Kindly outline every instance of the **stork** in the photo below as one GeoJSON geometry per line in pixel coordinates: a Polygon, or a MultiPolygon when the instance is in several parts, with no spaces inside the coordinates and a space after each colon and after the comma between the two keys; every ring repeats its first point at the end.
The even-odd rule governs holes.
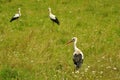
{"type": "Polygon", "coordinates": [[[18,8],[18,13],[17,13],[11,18],[10,22],[11,22],[17,19],[21,16],[20,8],[18,8]]]}
{"type": "Polygon", "coordinates": [[[60,25],[60,23],[57,17],[53,14],[52,15],[51,8],[48,8],[49,14],[50,19],[54,22],[53,23],[55,22],[56,23],[59,25],[60,25]]]}
{"type": "Polygon", "coordinates": [[[73,57],[73,61],[75,65],[75,70],[77,70],[79,72],[78,70],[81,66],[83,62],[84,56],[81,50],[77,48],[76,44],[77,42],[77,37],[73,37],[72,40],[67,43],[68,44],[72,42],[74,42],[74,50],[73,57]]]}

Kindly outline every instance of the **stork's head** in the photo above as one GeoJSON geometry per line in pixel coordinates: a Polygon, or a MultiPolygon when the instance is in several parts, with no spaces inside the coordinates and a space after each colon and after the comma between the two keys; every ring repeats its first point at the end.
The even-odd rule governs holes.
{"type": "Polygon", "coordinates": [[[18,8],[19,12],[21,8],[18,8]]]}
{"type": "Polygon", "coordinates": [[[71,43],[72,42],[77,42],[77,37],[73,37],[71,41],[67,42],[67,44],[71,43]]]}
{"type": "Polygon", "coordinates": [[[21,17],[21,14],[20,9],[22,8],[18,8],[18,12],[21,17]]]}
{"type": "Polygon", "coordinates": [[[51,8],[49,6],[48,11],[51,12],[51,8]]]}
{"type": "Polygon", "coordinates": [[[73,37],[72,40],[73,42],[77,41],[77,37],[73,37]]]}

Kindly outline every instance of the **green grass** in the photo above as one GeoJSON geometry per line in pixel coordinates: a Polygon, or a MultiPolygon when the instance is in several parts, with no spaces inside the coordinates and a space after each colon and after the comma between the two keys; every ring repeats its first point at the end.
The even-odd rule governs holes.
{"type": "Polygon", "coordinates": [[[120,52],[120,16],[119,18],[120,12],[120,1],[118,0],[88,0],[52,0],[48,1],[44,0],[5,0],[1,0],[0,3],[0,80],[120,80],[120,52]],[[78,74],[72,73],[74,69],[73,60],[72,62],[73,45],[66,46],[65,43],[75,36],[79,39],[77,45],[83,52],[85,57],[84,62],[78,74]],[[60,26],[55,24],[53,25],[49,18],[48,13],[48,7],[51,7],[54,14],[56,14],[61,23],[60,26]],[[11,23],[9,21],[16,11],[20,6],[22,15],[19,20],[17,20],[11,23]]]}

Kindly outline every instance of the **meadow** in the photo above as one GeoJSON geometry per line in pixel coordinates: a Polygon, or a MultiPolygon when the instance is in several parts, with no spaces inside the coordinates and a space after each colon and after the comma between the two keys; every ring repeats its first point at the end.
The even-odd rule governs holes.
{"type": "Polygon", "coordinates": [[[0,80],[120,80],[120,9],[120,0],[0,0],[0,80]],[[74,65],[72,60],[73,50],[73,44],[65,45],[68,41],[72,39],[75,35],[78,39],[77,46],[84,54],[84,61],[79,73],[73,73],[74,69],[74,65]],[[48,7],[51,7],[52,11],[58,18],[60,22],[59,27],[57,24],[53,24],[49,18],[48,7]],[[20,6],[22,16],[17,20],[11,23],[9,22],[11,18],[17,11],[20,6]]]}

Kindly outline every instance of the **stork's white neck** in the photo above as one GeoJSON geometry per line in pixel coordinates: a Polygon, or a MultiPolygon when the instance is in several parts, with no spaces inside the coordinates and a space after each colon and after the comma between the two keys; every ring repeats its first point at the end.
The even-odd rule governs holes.
{"type": "Polygon", "coordinates": [[[19,13],[20,17],[21,15],[20,8],[18,12],[19,13]]]}
{"type": "Polygon", "coordinates": [[[49,15],[52,15],[51,11],[50,10],[49,15]]]}
{"type": "Polygon", "coordinates": [[[49,8],[49,14],[53,14],[51,12],[51,8],[49,8]]]}
{"type": "Polygon", "coordinates": [[[51,10],[49,10],[49,13],[51,13],[51,10]]]}
{"type": "Polygon", "coordinates": [[[77,40],[75,40],[74,43],[74,51],[78,50],[77,45],[76,47],[77,40]]]}

